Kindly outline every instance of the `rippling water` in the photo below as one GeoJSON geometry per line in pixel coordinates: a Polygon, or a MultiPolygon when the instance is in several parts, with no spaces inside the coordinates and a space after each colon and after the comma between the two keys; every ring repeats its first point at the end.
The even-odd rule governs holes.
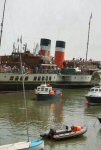
{"type": "MultiPolygon", "coordinates": [[[[61,100],[53,101],[37,101],[33,92],[27,92],[26,95],[28,113],[28,117],[29,135],[30,139],[35,139],[39,137],[43,133],[49,130],[50,128],[61,129],[65,127],[65,125],[69,125],[69,126],[77,124],[86,124],[88,127],[88,132],[83,135],[82,137],[68,140],[53,142],[55,141],[45,141],[45,150],[82,150],[87,150],[89,147],[89,150],[96,150],[100,148],[101,144],[101,126],[98,121],[97,118],[98,115],[101,114],[101,106],[95,106],[87,107],[86,104],[86,100],[84,96],[87,93],[88,89],[67,89],[63,90],[63,97],[61,100]]],[[[15,93],[1,93],[0,96],[0,145],[4,144],[16,142],[23,141],[27,139],[26,132],[26,121],[24,105],[23,93],[19,92],[15,93]]]]}

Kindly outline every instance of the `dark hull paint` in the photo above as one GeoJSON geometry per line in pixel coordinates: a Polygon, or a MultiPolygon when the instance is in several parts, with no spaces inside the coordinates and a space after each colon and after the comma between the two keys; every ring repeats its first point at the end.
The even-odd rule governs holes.
{"type": "MultiPolygon", "coordinates": [[[[22,86],[22,82],[1,82],[0,85],[0,91],[22,91],[23,87],[22,86]]],[[[75,83],[76,84],[72,83],[66,83],[68,84],[64,83],[54,83],[56,82],[52,83],[54,82],[48,82],[55,88],[65,88],[63,89],[70,88],[87,88],[92,86],[89,84],[82,84],[80,83],[81,84],[75,83]]],[[[41,84],[43,82],[27,82],[23,83],[25,84],[25,90],[32,90],[41,84]]]]}
{"type": "MultiPolygon", "coordinates": [[[[53,87],[58,87],[64,89],[69,88],[73,89],[72,88],[76,89],[74,88],[88,88],[92,87],[92,85],[88,83],[89,84],[79,83],[60,83],[56,84],[58,83],[53,83],[53,87]]],[[[51,85],[52,85],[52,84],[51,83],[51,85]]]]}
{"type": "Polygon", "coordinates": [[[99,105],[100,104],[101,106],[101,97],[98,97],[86,96],[86,98],[89,104],[92,105],[99,105]]]}
{"type": "Polygon", "coordinates": [[[61,95],[59,94],[54,95],[46,94],[37,94],[36,96],[38,101],[39,100],[54,100],[62,98],[61,97],[61,95]]]}
{"type": "MultiPolygon", "coordinates": [[[[6,84],[2,83],[0,85],[0,91],[22,91],[23,89],[23,84],[21,83],[4,83],[6,84]]],[[[33,90],[35,86],[36,88],[37,84],[36,87],[34,83],[29,84],[25,83],[25,90],[33,90]]]]}

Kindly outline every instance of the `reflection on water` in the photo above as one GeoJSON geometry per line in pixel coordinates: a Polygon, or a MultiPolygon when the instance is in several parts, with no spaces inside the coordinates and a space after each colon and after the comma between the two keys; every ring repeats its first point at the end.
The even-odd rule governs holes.
{"type": "Polygon", "coordinates": [[[85,111],[86,115],[89,114],[87,115],[95,116],[99,116],[97,115],[101,114],[101,106],[100,105],[98,106],[90,106],[85,108],[85,111]]]}
{"type": "MultiPolygon", "coordinates": [[[[100,125],[96,118],[100,113],[101,115],[101,106],[95,106],[87,107],[86,104],[85,94],[88,92],[88,89],[66,89],[64,90],[63,91],[63,97],[61,100],[45,101],[37,101],[33,92],[26,92],[27,106],[28,114],[28,118],[29,134],[30,138],[34,138],[34,139],[39,137],[41,133],[43,133],[47,131],[51,128],[60,129],[64,128],[66,124],[70,126],[76,124],[86,124],[88,127],[88,131],[83,137],[79,138],[62,141],[55,142],[53,141],[45,141],[45,150],[63,150],[67,149],[72,150],[85,150],[89,147],[89,150],[95,150],[98,148],[97,147],[101,146],[101,141],[100,143],[101,136],[100,125]]],[[[25,111],[24,106],[23,93],[19,92],[15,93],[7,93],[5,94],[1,93],[0,96],[0,144],[4,144],[26,140],[26,122],[25,111]]]]}

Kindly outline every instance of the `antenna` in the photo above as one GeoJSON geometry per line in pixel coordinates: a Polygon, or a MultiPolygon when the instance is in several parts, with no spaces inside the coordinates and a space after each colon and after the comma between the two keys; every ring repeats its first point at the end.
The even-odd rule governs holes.
{"type": "Polygon", "coordinates": [[[92,17],[92,12],[89,19],[89,24],[88,33],[87,46],[86,56],[86,60],[87,62],[88,52],[89,40],[90,29],[90,25],[92,17]]]}
{"type": "Polygon", "coordinates": [[[3,29],[4,18],[5,10],[6,0],[4,2],[3,15],[1,25],[0,38],[0,48],[1,46],[1,42],[3,29]]]}

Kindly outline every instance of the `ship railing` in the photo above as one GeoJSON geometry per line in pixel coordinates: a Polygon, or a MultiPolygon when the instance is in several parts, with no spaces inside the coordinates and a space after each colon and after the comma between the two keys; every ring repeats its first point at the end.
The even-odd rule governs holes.
{"type": "Polygon", "coordinates": [[[37,70],[33,70],[33,73],[39,74],[37,73],[46,74],[57,74],[61,72],[59,70],[49,69],[43,69],[41,70],[40,68],[39,70],[35,71],[37,70]]]}

